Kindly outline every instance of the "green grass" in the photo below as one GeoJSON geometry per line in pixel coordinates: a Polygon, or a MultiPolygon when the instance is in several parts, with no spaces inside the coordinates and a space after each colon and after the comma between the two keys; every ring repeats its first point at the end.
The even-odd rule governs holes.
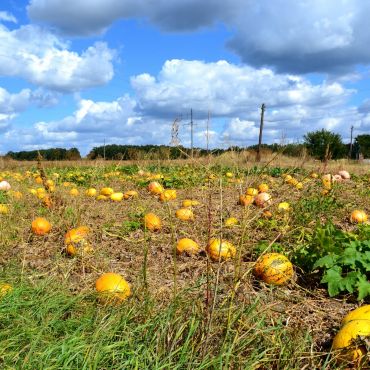
{"type": "Polygon", "coordinates": [[[259,299],[252,303],[235,305],[227,298],[214,311],[211,327],[208,326],[208,314],[201,297],[194,299],[194,295],[199,293],[198,285],[181,293],[166,305],[159,306],[148,296],[144,300],[133,297],[122,305],[114,307],[100,305],[93,294],[85,295],[74,295],[66,288],[49,278],[31,285],[27,282],[19,283],[12,293],[6,295],[0,302],[0,364],[2,368],[43,369],[195,369],[236,368],[253,369],[258,364],[264,368],[280,368],[299,369],[306,363],[304,358],[311,344],[310,337],[304,330],[292,332],[284,327],[284,323],[278,320],[272,325],[260,309],[259,299]]]}

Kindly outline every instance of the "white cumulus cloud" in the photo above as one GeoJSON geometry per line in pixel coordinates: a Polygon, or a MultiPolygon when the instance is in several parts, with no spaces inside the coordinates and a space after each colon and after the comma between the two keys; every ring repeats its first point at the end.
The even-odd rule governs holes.
{"type": "Polygon", "coordinates": [[[4,11],[0,11],[0,22],[6,22],[17,23],[17,19],[11,13],[4,11]]]}
{"type": "Polygon", "coordinates": [[[62,92],[72,92],[96,86],[104,85],[113,78],[113,68],[112,61],[114,57],[114,51],[108,48],[106,43],[98,42],[88,48],[80,54],[74,51],[70,51],[67,43],[45,29],[34,25],[26,25],[14,30],[10,30],[0,24],[0,76],[20,77],[38,86],[62,92]]]}
{"type": "Polygon", "coordinates": [[[151,1],[143,0],[79,0],[78,2],[70,0],[31,0],[28,9],[29,16],[35,21],[43,22],[59,28],[66,33],[78,35],[90,35],[102,32],[118,19],[139,18],[145,19],[166,32],[193,31],[219,23],[225,24],[234,33],[227,45],[238,54],[245,63],[255,66],[274,66],[278,71],[295,73],[318,72],[349,73],[357,64],[370,64],[370,50],[367,46],[370,40],[370,30],[368,26],[368,17],[370,10],[370,3],[362,0],[314,0],[308,1],[286,0],[178,0],[174,1],[164,0],[151,1]]]}

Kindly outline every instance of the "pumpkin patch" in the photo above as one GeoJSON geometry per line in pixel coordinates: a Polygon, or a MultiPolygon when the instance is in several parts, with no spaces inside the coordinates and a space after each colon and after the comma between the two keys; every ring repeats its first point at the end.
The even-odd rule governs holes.
{"type": "MultiPolygon", "coordinates": [[[[25,318],[30,327],[47,306],[41,325],[49,330],[32,329],[42,337],[42,343],[58,338],[58,349],[68,335],[72,335],[78,348],[88,357],[93,348],[89,343],[88,351],[78,340],[99,343],[100,354],[109,353],[104,365],[97,360],[98,367],[115,368],[127,363],[126,353],[135,354],[143,348],[136,337],[144,338],[146,346],[155,341],[159,351],[169,351],[175,345],[177,355],[172,354],[174,367],[194,366],[190,357],[181,362],[180,349],[185,342],[197,353],[201,345],[207,353],[216,353],[226,343],[236,341],[230,367],[253,368],[260,365],[253,355],[254,346],[258,346],[259,352],[268,351],[270,357],[261,366],[321,368],[327,360],[336,366],[363,365],[367,355],[369,308],[365,303],[368,296],[367,259],[370,251],[367,194],[370,177],[364,175],[340,174],[336,169],[327,173],[317,168],[300,169],[267,167],[263,169],[211,167],[191,163],[184,165],[108,165],[99,166],[68,168],[45,168],[43,176],[38,169],[4,173],[1,177],[11,182],[11,189],[0,191],[1,236],[3,245],[0,249],[0,312],[7,335],[23,322],[15,317],[25,318]]],[[[146,362],[152,364],[154,351],[149,353],[146,362]]],[[[218,367],[220,360],[217,356],[216,362],[209,365],[218,367]]],[[[3,350],[0,361],[8,356],[3,350]]],[[[10,342],[0,339],[6,347],[10,342]]]]}

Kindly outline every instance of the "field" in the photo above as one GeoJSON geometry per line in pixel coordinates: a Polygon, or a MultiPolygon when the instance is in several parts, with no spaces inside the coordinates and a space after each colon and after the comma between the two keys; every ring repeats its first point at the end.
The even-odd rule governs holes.
{"type": "Polygon", "coordinates": [[[351,222],[350,215],[356,208],[370,214],[370,165],[345,161],[327,163],[271,157],[258,165],[232,154],[228,157],[180,161],[116,162],[2,163],[0,177],[11,184],[11,190],[0,192],[0,228],[0,283],[11,285],[12,290],[0,293],[0,367],[5,369],[335,369],[354,366],[366,368],[366,359],[350,364],[338,359],[340,352],[330,350],[345,313],[370,300],[370,227],[368,223],[351,222]],[[284,254],[294,264],[294,275],[283,285],[267,284],[256,276],[253,269],[259,257],[271,252],[284,254]],[[107,271],[123,275],[131,287],[131,295],[122,302],[104,299],[95,290],[95,281],[107,271]],[[80,226],[88,226],[88,248],[78,245],[74,256],[66,252],[65,236],[67,231],[80,226]],[[262,183],[267,185],[271,199],[261,207],[240,204],[239,198],[249,188],[258,188],[262,183]],[[230,258],[211,259],[206,247],[212,238],[230,241],[237,252],[230,258]],[[86,189],[95,188],[98,192],[107,186],[118,192],[136,191],[139,195],[118,201],[86,196],[86,189]],[[159,182],[164,188],[176,190],[176,199],[162,201],[148,191],[148,183],[159,182]],[[178,254],[175,246],[180,238],[191,238],[199,244],[201,250],[194,255],[178,254]],[[186,221],[174,217],[186,198],[200,203],[191,207],[195,219],[186,221]],[[44,235],[35,235],[30,226],[36,217],[45,217],[53,227],[44,235]],[[350,171],[351,179],[324,184],[321,178],[326,173],[334,174],[343,169],[350,171]],[[157,215],[162,223],[161,229],[153,232],[144,226],[144,215],[150,212],[157,215]],[[237,224],[228,226],[226,220],[231,217],[237,218],[237,224]],[[289,203],[289,210],[277,208],[282,201],[289,203]]]}

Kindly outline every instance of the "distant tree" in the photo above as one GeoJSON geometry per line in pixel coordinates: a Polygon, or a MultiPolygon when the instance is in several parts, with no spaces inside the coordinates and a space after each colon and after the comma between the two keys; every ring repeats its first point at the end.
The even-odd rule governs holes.
{"type": "Polygon", "coordinates": [[[343,158],[346,154],[346,146],[343,144],[341,136],[324,129],[316,131],[307,133],[304,137],[304,142],[309,152],[309,154],[316,158],[322,160],[329,159],[334,159],[343,158]]]}
{"type": "Polygon", "coordinates": [[[71,160],[77,160],[81,159],[81,156],[79,150],[76,148],[72,148],[68,150],[67,150],[66,154],[66,158],[64,159],[71,160]]]}
{"type": "Polygon", "coordinates": [[[358,135],[355,139],[354,150],[355,154],[361,153],[364,157],[365,158],[370,158],[370,136],[369,134],[365,134],[363,135],[358,135]]]}

